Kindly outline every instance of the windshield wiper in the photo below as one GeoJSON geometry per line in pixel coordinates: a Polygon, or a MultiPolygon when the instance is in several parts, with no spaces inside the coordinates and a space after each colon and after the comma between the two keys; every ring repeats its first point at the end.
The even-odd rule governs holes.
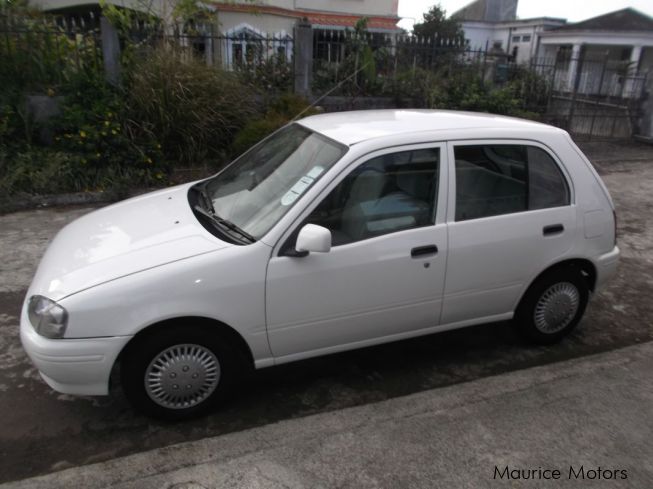
{"type": "Polygon", "coordinates": [[[204,208],[196,204],[194,207],[195,210],[206,217],[210,218],[213,222],[221,226],[223,226],[245,238],[248,241],[252,243],[257,241],[256,238],[251,235],[230,221],[219,217],[213,212],[211,212],[204,208]]]}
{"type": "Polygon", "coordinates": [[[195,185],[190,188],[199,193],[203,200],[205,206],[205,210],[208,210],[211,214],[215,215],[215,210],[211,199],[206,191],[206,184],[202,184],[198,185],[195,185]]]}

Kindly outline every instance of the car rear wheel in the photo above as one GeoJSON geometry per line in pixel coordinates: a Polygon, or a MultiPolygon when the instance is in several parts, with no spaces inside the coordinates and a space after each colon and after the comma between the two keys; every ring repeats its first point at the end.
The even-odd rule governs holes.
{"type": "Polygon", "coordinates": [[[584,313],[589,295],[586,279],[578,269],[572,266],[563,268],[557,268],[545,273],[533,283],[526,293],[519,305],[515,314],[514,324],[525,336],[536,343],[549,344],[559,340],[570,332],[580,321],[584,313]]]}
{"type": "Polygon", "coordinates": [[[145,336],[140,338],[126,351],[121,364],[121,380],[126,396],[135,408],[149,416],[165,420],[178,420],[192,418],[205,413],[225,396],[238,370],[239,362],[235,349],[225,340],[205,329],[174,329],[154,330],[145,336]]]}

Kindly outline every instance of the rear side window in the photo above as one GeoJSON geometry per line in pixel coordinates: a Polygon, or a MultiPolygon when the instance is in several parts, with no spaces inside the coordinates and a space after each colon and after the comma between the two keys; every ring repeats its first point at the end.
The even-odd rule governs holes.
{"type": "Polygon", "coordinates": [[[526,145],[471,145],[455,147],[456,187],[456,221],[460,221],[492,216],[567,205],[570,201],[568,185],[558,166],[548,153],[538,147],[526,145]]]}

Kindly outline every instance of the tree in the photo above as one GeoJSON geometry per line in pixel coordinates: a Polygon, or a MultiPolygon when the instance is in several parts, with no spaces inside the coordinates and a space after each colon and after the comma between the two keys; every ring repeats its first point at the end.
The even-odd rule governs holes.
{"type": "Polygon", "coordinates": [[[437,37],[441,39],[460,39],[464,38],[464,33],[461,26],[457,20],[453,18],[446,18],[446,12],[439,4],[431,7],[429,11],[424,14],[424,21],[420,23],[416,23],[413,27],[413,34],[422,37],[437,37]]]}

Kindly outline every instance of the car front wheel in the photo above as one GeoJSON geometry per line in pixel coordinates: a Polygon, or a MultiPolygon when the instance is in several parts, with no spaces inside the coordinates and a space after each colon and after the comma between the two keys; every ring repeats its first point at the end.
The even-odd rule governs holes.
{"type": "Polygon", "coordinates": [[[121,380],[126,396],[136,409],[147,415],[163,420],[178,420],[192,418],[205,413],[220,400],[224,398],[235,375],[237,367],[234,349],[218,336],[204,330],[165,329],[161,331],[154,331],[146,336],[137,340],[127,351],[121,365],[121,380]]]}
{"type": "Polygon", "coordinates": [[[515,314],[514,322],[516,327],[527,337],[534,342],[542,344],[548,344],[558,341],[572,330],[579,322],[583,315],[587,304],[589,293],[586,279],[578,269],[574,267],[554,269],[545,273],[533,283],[524,296],[515,314]]]}

